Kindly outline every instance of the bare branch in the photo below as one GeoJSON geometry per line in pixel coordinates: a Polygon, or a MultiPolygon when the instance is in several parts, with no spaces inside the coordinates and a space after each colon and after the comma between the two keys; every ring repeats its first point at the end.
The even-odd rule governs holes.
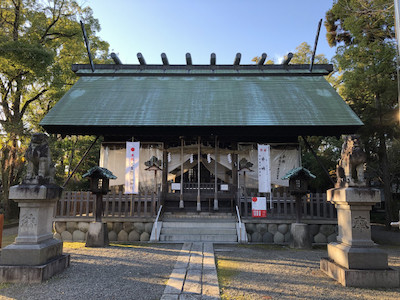
{"type": "Polygon", "coordinates": [[[46,89],[42,89],[44,90],[40,91],[37,95],[30,99],[25,102],[22,108],[20,113],[21,117],[23,116],[30,103],[34,102],[34,101],[39,99],[41,95],[42,95],[48,90],[46,89]]]}
{"type": "Polygon", "coordinates": [[[49,34],[50,29],[58,22],[60,18],[62,13],[62,9],[64,6],[65,1],[63,0],[57,12],[57,14],[55,13],[56,7],[55,8],[56,4],[54,1],[53,14],[53,19],[52,21],[46,29],[44,33],[41,38],[40,43],[44,43],[46,37],[51,35],[53,34],[49,34]]]}

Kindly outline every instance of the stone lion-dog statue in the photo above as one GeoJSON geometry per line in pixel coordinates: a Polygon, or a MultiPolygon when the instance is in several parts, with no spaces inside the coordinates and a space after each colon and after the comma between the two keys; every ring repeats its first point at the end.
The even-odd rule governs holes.
{"type": "Polygon", "coordinates": [[[34,133],[32,136],[31,141],[27,150],[25,154],[25,158],[27,162],[27,173],[25,178],[24,183],[29,184],[50,184],[54,183],[54,179],[55,171],[52,161],[48,141],[48,135],[41,133],[34,133]]]}
{"type": "Polygon", "coordinates": [[[366,161],[367,156],[363,149],[362,150],[360,138],[358,135],[350,135],[346,137],[344,142],[342,146],[341,154],[341,158],[339,160],[336,171],[337,175],[337,187],[352,186],[365,186],[366,182],[364,176],[364,169],[366,161]]]}

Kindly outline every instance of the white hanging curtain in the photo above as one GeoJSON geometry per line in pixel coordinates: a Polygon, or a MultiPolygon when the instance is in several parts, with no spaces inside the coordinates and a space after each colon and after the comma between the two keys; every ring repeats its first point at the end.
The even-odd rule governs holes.
{"type": "Polygon", "coordinates": [[[125,159],[126,153],[125,144],[114,144],[108,145],[103,143],[100,152],[100,167],[106,168],[112,172],[118,178],[114,180],[110,180],[109,185],[112,186],[121,186],[125,184],[125,159]]]}
{"type": "MultiPolygon", "coordinates": [[[[229,169],[217,162],[217,178],[225,182],[226,183],[232,183],[232,180],[231,175],[227,174],[230,170],[231,169],[229,169]]],[[[215,175],[215,162],[214,158],[209,164],[207,160],[207,159],[202,158],[201,162],[203,163],[203,164],[207,169],[210,173],[215,175]]]]}
{"type": "MultiPolygon", "coordinates": [[[[149,161],[154,155],[158,159],[162,161],[163,156],[163,152],[160,145],[160,148],[153,146],[155,147],[150,147],[145,144],[140,149],[139,173],[139,193],[149,193],[155,191],[155,180],[157,180],[157,185],[160,185],[162,180],[162,169],[156,172],[153,170],[146,170],[147,166],[146,167],[145,162],[149,161]]],[[[163,165],[161,164],[160,168],[163,165]]]]}
{"type": "Polygon", "coordinates": [[[277,149],[271,148],[271,183],[277,185],[289,187],[289,181],[280,179],[287,174],[291,170],[300,166],[300,154],[298,149],[289,148],[285,149],[277,149]]]}

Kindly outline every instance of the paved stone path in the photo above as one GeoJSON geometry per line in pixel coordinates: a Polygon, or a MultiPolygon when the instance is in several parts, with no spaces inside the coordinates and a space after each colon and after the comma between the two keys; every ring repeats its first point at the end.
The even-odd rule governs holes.
{"type": "Polygon", "coordinates": [[[193,243],[184,243],[181,251],[170,277],[168,281],[161,300],[175,300],[198,299],[220,299],[218,281],[214,255],[213,243],[207,243],[195,242],[193,243]]]}

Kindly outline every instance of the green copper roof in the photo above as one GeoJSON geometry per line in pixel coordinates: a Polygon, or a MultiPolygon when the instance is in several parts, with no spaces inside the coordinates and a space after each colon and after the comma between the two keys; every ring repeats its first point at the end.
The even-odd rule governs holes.
{"type": "Polygon", "coordinates": [[[176,76],[167,76],[160,74],[128,76],[114,76],[110,74],[82,76],[78,81],[44,118],[40,124],[45,128],[50,126],[55,133],[57,126],[130,126],[134,127],[141,126],[313,126],[341,126],[358,127],[362,125],[361,121],[324,78],[323,76],[311,76],[297,75],[295,69],[295,74],[276,74],[272,76],[258,72],[248,73],[246,77],[241,74],[226,74],[222,76],[214,76],[210,73],[199,76],[180,74],[176,76]]]}

